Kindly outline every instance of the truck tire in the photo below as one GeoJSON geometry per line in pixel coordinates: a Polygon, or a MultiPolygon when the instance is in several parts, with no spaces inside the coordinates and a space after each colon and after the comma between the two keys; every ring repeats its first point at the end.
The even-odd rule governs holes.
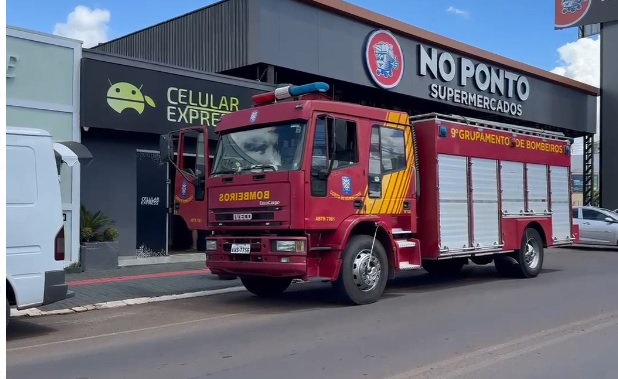
{"type": "Polygon", "coordinates": [[[373,237],[366,235],[356,235],[351,237],[343,254],[341,270],[338,279],[333,283],[333,287],[340,299],[345,302],[355,305],[361,305],[373,303],[379,300],[386,286],[389,267],[386,252],[382,244],[376,239],[373,245],[373,252],[371,252],[373,237]]]}
{"type": "Polygon", "coordinates": [[[459,258],[451,258],[453,259],[441,260],[428,260],[424,261],[422,265],[425,270],[430,274],[435,276],[446,277],[453,277],[458,275],[463,267],[466,263],[466,258],[463,259],[459,258]]]}
{"type": "Polygon", "coordinates": [[[221,280],[233,280],[237,279],[237,277],[236,275],[222,274],[218,274],[218,278],[221,280]]]}
{"type": "Polygon", "coordinates": [[[514,268],[517,261],[509,254],[498,254],[494,259],[494,265],[499,276],[506,277],[510,277],[514,276],[515,272],[514,268]]]}
{"type": "Polygon", "coordinates": [[[544,257],[543,241],[538,231],[532,228],[527,228],[523,234],[521,244],[519,251],[516,251],[513,257],[518,263],[513,267],[516,275],[523,278],[529,278],[536,277],[540,272],[542,268],[544,257]]]}
{"type": "Polygon", "coordinates": [[[245,288],[250,292],[259,297],[273,297],[281,294],[288,288],[291,283],[292,279],[290,278],[255,277],[242,276],[240,279],[245,288]]]}

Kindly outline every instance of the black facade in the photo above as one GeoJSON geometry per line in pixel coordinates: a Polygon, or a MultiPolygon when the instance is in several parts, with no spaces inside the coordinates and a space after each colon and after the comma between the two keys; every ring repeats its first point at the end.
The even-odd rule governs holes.
{"type": "Polygon", "coordinates": [[[378,87],[368,74],[364,56],[368,37],[379,27],[376,22],[372,25],[318,7],[310,1],[292,0],[228,0],[101,45],[95,49],[131,56],[141,57],[182,66],[226,73],[231,75],[280,83],[309,74],[333,84],[339,82],[355,86],[345,91],[341,85],[338,98],[346,101],[361,89],[381,89],[368,100],[383,97],[386,90],[394,103],[398,97],[407,98],[408,104],[418,102],[423,110],[425,100],[443,109],[456,109],[457,113],[501,120],[532,126],[557,128],[574,137],[595,133],[597,95],[498,64],[453,51],[431,42],[394,33],[401,49],[402,78],[394,88],[385,89],[378,87]],[[496,88],[473,85],[472,80],[462,83],[462,60],[474,70],[478,69],[525,81],[528,91],[524,99],[513,96],[509,89],[505,95],[493,92],[496,88]],[[443,101],[439,91],[451,91],[447,88],[472,94],[481,101],[455,101],[454,97],[443,101]],[[438,61],[443,69],[427,72],[427,62],[422,59],[428,55],[434,58],[431,67],[435,68],[438,61]],[[204,61],[196,61],[192,53],[193,49],[210,53],[204,61]],[[445,69],[444,58],[455,63],[453,78],[445,69]],[[228,30],[231,20],[246,33],[231,34],[228,30]],[[507,112],[491,104],[514,104],[514,112],[507,112]],[[148,47],[156,43],[161,47],[152,50],[148,47]],[[208,37],[204,38],[204,27],[209,29],[208,37]],[[297,75],[286,75],[285,70],[292,71],[297,75]]]}
{"type": "Polygon", "coordinates": [[[191,247],[191,235],[181,219],[168,214],[174,177],[172,169],[159,159],[158,144],[160,134],[192,125],[210,125],[210,146],[214,149],[216,122],[226,113],[251,106],[251,96],[273,89],[270,85],[218,75],[211,75],[89,51],[85,51],[82,61],[81,82],[81,141],[92,151],[94,159],[91,165],[82,169],[81,190],[82,203],[90,211],[101,211],[115,221],[120,234],[119,242],[120,254],[124,256],[153,256],[166,254],[167,250],[181,250],[191,247]]]}
{"type": "Polygon", "coordinates": [[[618,139],[618,63],[618,21],[601,23],[601,86],[603,93],[600,106],[601,110],[600,131],[600,185],[601,203],[603,207],[610,209],[618,209],[618,169],[616,163],[618,159],[618,151],[615,146],[618,139]]]}

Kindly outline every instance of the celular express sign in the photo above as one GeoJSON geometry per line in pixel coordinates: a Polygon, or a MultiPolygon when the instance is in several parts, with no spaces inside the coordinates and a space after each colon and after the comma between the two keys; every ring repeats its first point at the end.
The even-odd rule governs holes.
{"type": "Polygon", "coordinates": [[[474,107],[513,116],[523,116],[523,104],[528,98],[530,94],[530,85],[527,78],[512,72],[498,68],[492,67],[484,63],[476,63],[470,59],[463,57],[454,58],[452,54],[418,44],[418,75],[430,77],[439,81],[431,83],[428,89],[430,98],[474,107]]]}

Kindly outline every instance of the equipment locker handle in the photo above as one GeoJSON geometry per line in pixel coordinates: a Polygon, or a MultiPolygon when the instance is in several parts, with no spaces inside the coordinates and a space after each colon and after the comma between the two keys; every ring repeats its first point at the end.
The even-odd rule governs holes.
{"type": "Polygon", "coordinates": [[[354,203],[354,208],[357,209],[362,209],[363,205],[362,201],[358,200],[355,200],[354,203]]]}

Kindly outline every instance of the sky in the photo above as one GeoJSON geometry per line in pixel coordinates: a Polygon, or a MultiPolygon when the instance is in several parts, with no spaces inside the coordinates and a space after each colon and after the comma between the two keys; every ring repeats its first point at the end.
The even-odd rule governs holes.
{"type": "MultiPolygon", "coordinates": [[[[516,1],[494,0],[346,0],[351,3],[409,24],[494,53],[596,86],[600,83],[600,43],[597,37],[577,40],[577,29],[553,30],[554,2],[550,0],[520,0],[516,1]]],[[[39,0],[7,0],[7,25],[13,26],[75,38],[84,41],[84,47],[89,47],[133,32],[184,14],[216,2],[212,0],[186,0],[174,1],[152,0],[57,0],[44,2],[39,0]]],[[[579,153],[581,140],[577,142],[573,153],[579,153]]]]}

